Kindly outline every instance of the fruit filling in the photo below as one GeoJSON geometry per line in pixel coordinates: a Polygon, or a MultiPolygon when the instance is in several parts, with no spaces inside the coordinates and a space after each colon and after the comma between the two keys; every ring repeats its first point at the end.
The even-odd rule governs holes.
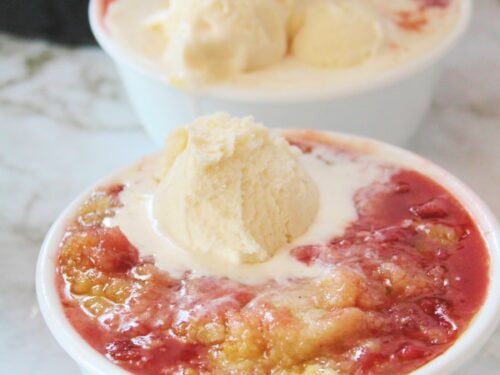
{"type": "MultiPolygon", "coordinates": [[[[98,188],[83,202],[61,241],[57,264],[57,284],[66,316],[77,331],[93,348],[117,365],[135,374],[402,374],[416,369],[447,350],[464,331],[484,300],[488,284],[488,259],[486,247],[480,232],[469,214],[453,196],[436,182],[414,170],[397,168],[387,180],[373,183],[358,190],[354,197],[357,219],[350,223],[344,233],[325,242],[312,243],[291,248],[288,252],[295,261],[308,268],[319,267],[325,271],[321,276],[289,278],[285,281],[271,279],[257,283],[246,283],[225,277],[205,275],[201,276],[189,271],[176,276],[157,266],[153,257],[141,255],[141,250],[132,244],[120,228],[108,223],[124,205],[120,197],[130,187],[118,184],[98,188]]],[[[309,141],[293,143],[307,153],[326,145],[309,141]]],[[[347,152],[332,143],[329,147],[331,153],[347,152]]]]}

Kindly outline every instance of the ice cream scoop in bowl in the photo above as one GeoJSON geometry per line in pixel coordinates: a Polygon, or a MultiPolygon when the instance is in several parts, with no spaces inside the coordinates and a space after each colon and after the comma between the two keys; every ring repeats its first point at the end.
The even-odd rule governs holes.
{"type": "Polygon", "coordinates": [[[467,27],[471,11],[471,2],[467,0],[436,2],[417,0],[389,3],[382,1],[341,1],[317,0],[309,2],[291,1],[217,1],[192,2],[172,1],[169,9],[162,1],[117,0],[113,1],[91,0],[90,5],[90,20],[94,34],[101,46],[115,62],[133,106],[146,130],[159,145],[166,134],[176,126],[190,122],[197,116],[222,110],[238,116],[254,115],[270,126],[279,128],[308,126],[319,129],[340,131],[372,137],[400,145],[414,132],[426,113],[445,58],[457,44],[467,27]]]}
{"type": "Polygon", "coordinates": [[[371,373],[381,371],[426,375],[450,373],[470,357],[492,333],[499,316],[500,258],[497,221],[479,198],[454,177],[428,161],[399,148],[365,138],[310,130],[271,131],[252,121],[221,114],[204,118],[172,134],[163,154],[149,156],[114,176],[108,177],[77,199],[58,219],[45,239],[37,268],[37,291],[43,316],[57,340],[88,374],[157,373],[190,372],[221,373],[232,368],[243,374],[271,370],[286,373],[371,373]],[[287,180],[275,168],[293,171],[287,180]],[[223,221],[225,233],[216,226],[223,221]],[[207,189],[198,189],[203,180],[207,189]]]}

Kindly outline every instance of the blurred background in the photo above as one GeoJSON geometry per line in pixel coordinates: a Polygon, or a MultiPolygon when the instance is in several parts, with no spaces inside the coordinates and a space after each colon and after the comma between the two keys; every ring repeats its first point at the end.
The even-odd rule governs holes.
{"type": "MultiPolygon", "coordinates": [[[[76,367],[50,335],[41,318],[36,301],[34,279],[37,254],[44,235],[60,211],[83,189],[101,177],[154,149],[130,108],[112,63],[94,44],[87,21],[87,0],[0,0],[0,374],[40,374],[53,375],[78,373],[76,367]]],[[[475,0],[476,9],[470,32],[448,62],[438,87],[431,111],[420,129],[407,146],[451,171],[473,188],[490,206],[498,217],[500,210],[500,0],[475,0]]],[[[485,348],[460,374],[497,375],[500,371],[500,331],[497,331],[485,348]]]]}
{"type": "Polygon", "coordinates": [[[88,0],[2,0],[0,3],[0,31],[2,31],[29,38],[42,38],[56,42],[71,45],[91,44],[95,43],[90,30],[87,20],[87,12],[88,0]]]}

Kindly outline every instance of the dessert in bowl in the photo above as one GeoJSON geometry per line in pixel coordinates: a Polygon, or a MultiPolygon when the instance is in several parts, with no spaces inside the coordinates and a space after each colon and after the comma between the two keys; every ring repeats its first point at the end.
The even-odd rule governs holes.
{"type": "Polygon", "coordinates": [[[87,373],[188,374],[365,374],[390,373],[442,374],[452,371],[475,352],[491,333],[499,312],[498,292],[500,284],[498,228],[494,217],[477,197],[453,177],[431,163],[401,149],[371,140],[332,133],[302,130],[270,131],[252,120],[220,114],[202,118],[170,135],[163,153],[146,158],[101,183],[75,201],[57,221],[44,243],[37,270],[37,288],[42,311],[53,334],[87,373]]]}
{"type": "Polygon", "coordinates": [[[180,123],[188,123],[197,116],[223,110],[238,116],[254,115],[271,127],[300,127],[305,124],[318,129],[342,131],[377,138],[394,143],[403,143],[414,131],[426,113],[443,60],[457,43],[468,24],[471,6],[469,0],[403,0],[390,2],[378,0],[312,0],[236,1],[232,0],[188,1],[92,0],[90,6],[90,21],[97,40],[115,62],[139,118],[154,140],[161,143],[167,133],[180,123]]]}

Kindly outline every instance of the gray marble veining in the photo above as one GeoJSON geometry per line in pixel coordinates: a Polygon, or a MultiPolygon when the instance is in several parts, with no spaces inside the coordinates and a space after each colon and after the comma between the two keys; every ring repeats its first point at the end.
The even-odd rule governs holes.
{"type": "MultiPolygon", "coordinates": [[[[52,375],[77,373],[75,365],[51,337],[42,320],[36,302],[34,284],[34,268],[39,247],[48,228],[59,212],[75,195],[92,182],[154,148],[143,133],[126,100],[117,76],[110,61],[98,50],[93,48],[71,49],[58,47],[38,41],[24,41],[0,35],[0,374],[43,374],[52,375]]],[[[449,61],[439,85],[432,109],[421,129],[407,146],[443,166],[464,180],[490,205],[496,215],[500,216],[500,3],[496,0],[477,0],[472,29],[464,42],[449,61]]],[[[459,374],[478,374],[491,375],[500,373],[500,331],[498,330],[483,350],[459,374]]]]}

